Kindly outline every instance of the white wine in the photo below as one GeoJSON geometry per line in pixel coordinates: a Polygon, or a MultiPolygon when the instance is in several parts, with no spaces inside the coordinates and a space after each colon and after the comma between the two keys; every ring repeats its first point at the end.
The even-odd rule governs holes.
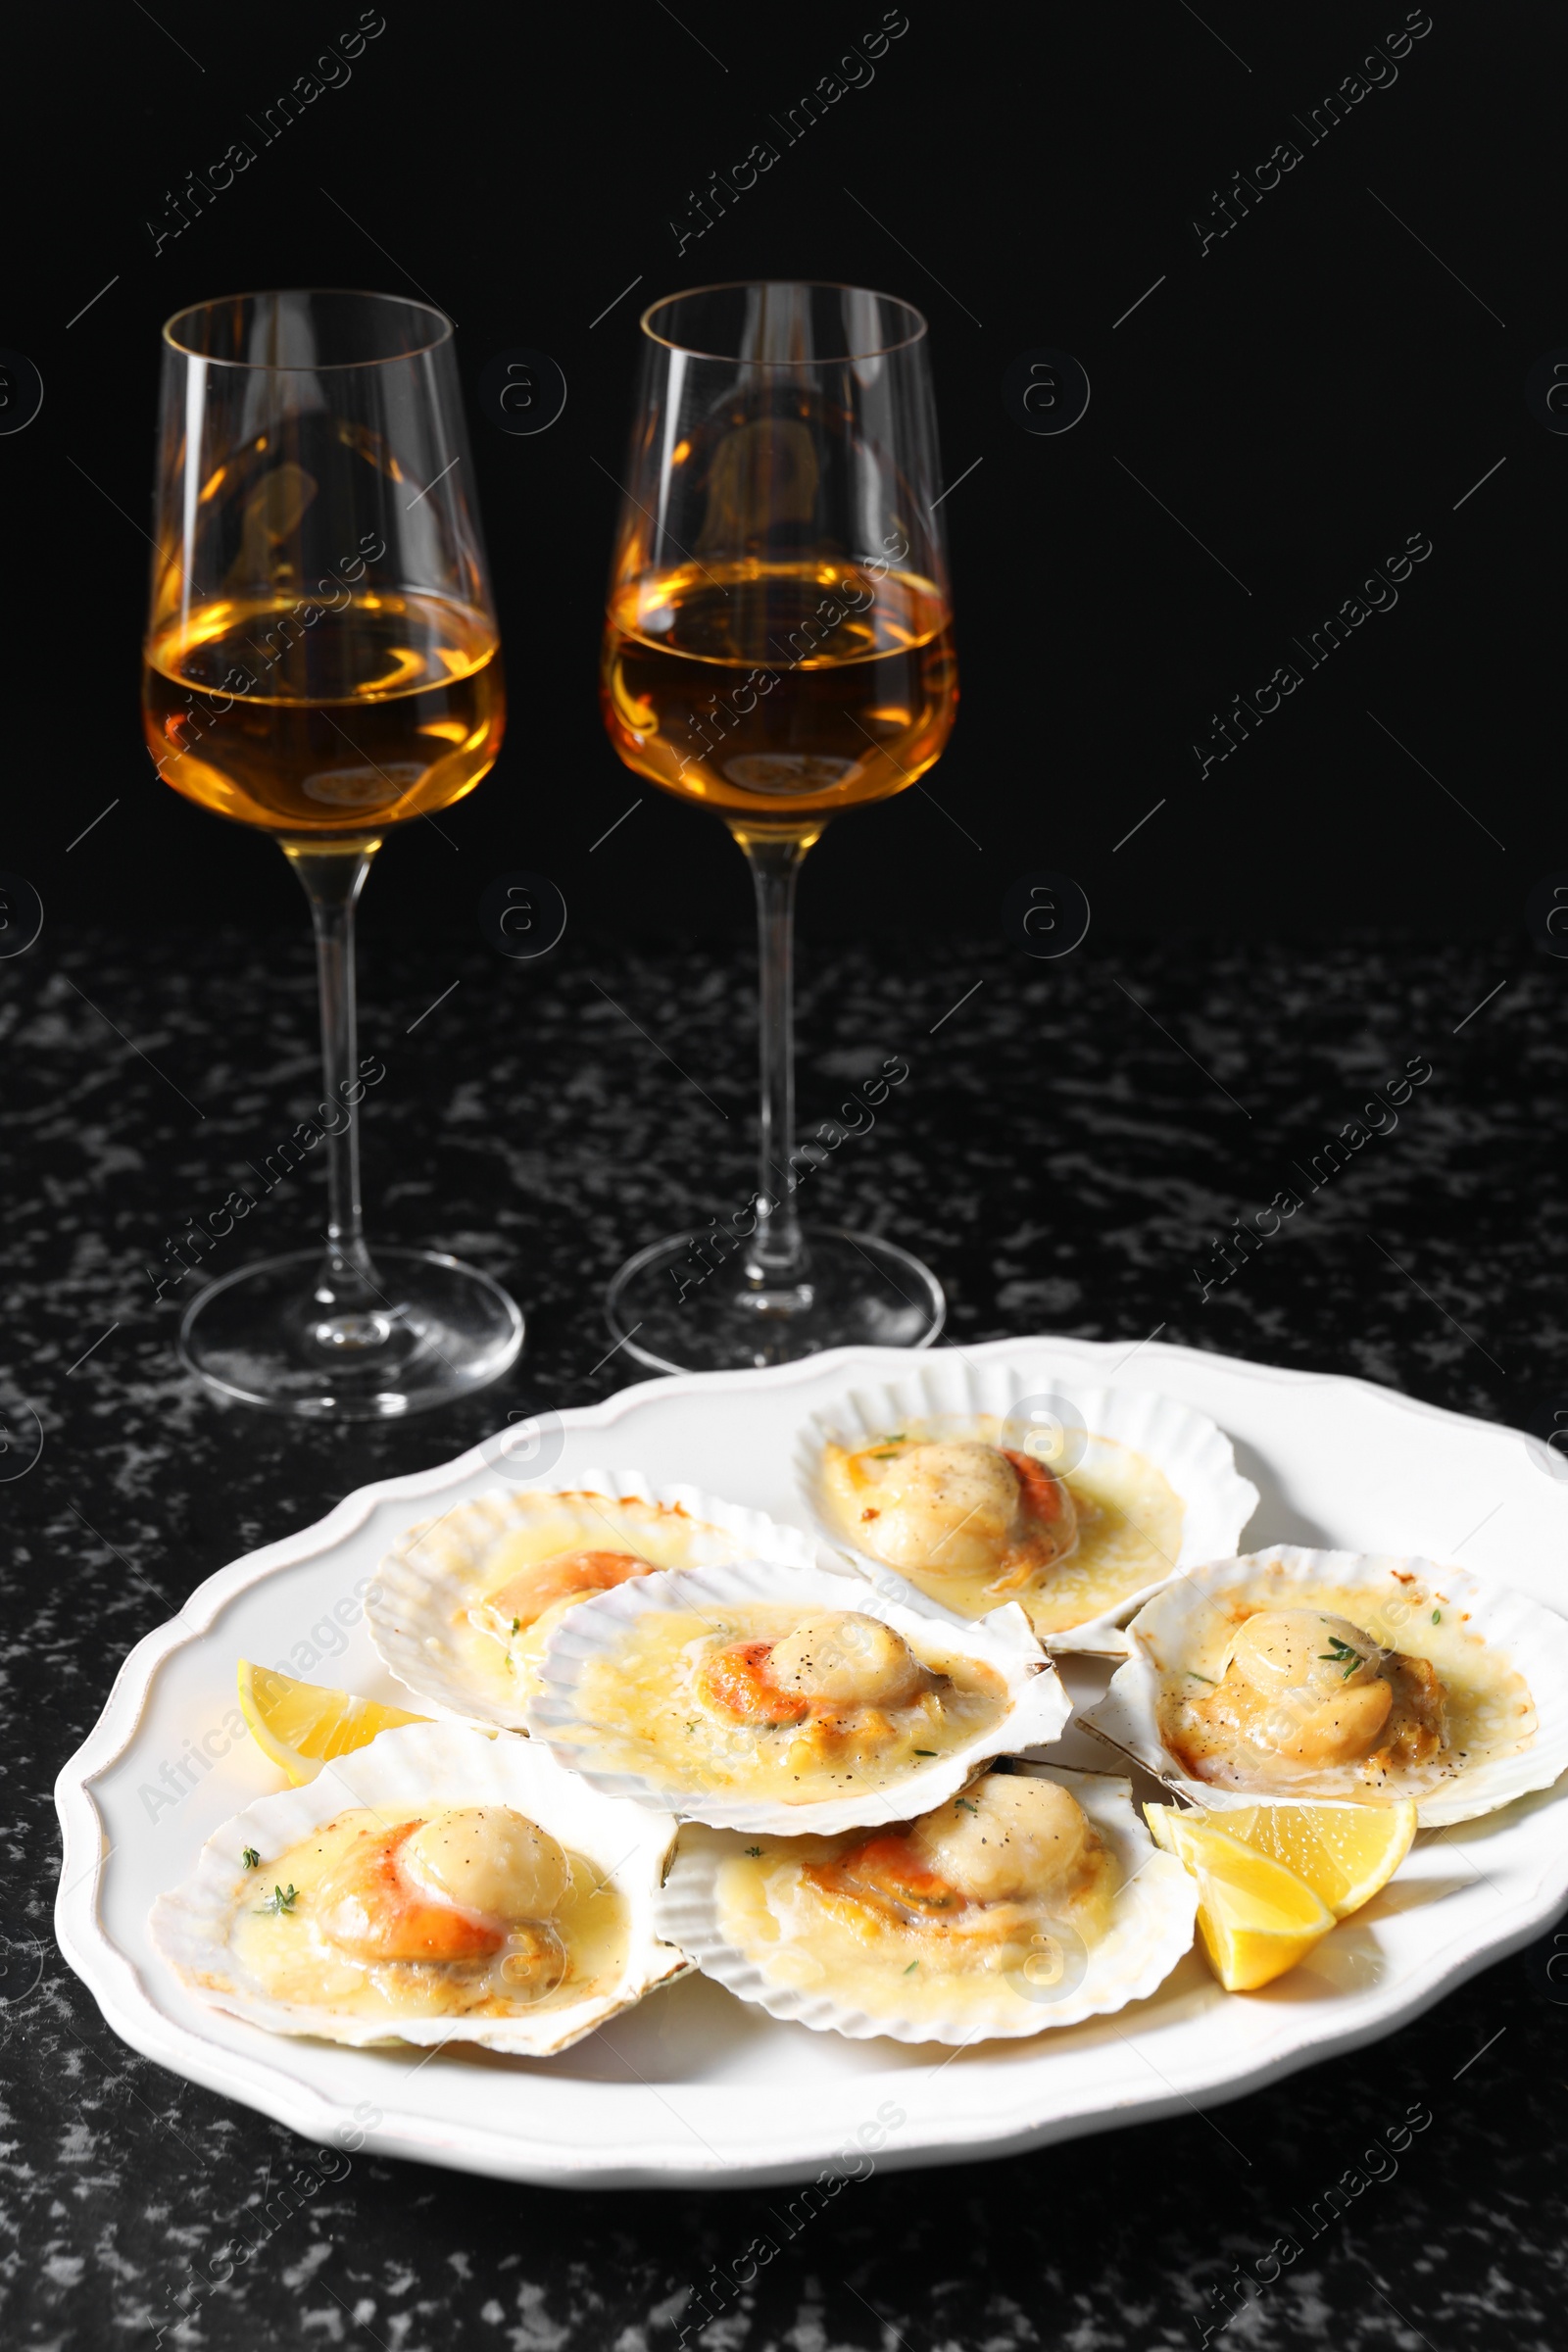
{"type": "Polygon", "coordinates": [[[927,581],[892,571],[877,579],[846,563],[733,561],[707,570],[695,564],[641,576],[616,593],[609,614],[601,672],[605,724],[623,762],[656,783],[725,816],[786,822],[890,797],[917,779],[938,759],[952,729],[958,695],[950,615],[941,594],[927,581]]]}
{"type": "Polygon", "coordinates": [[[152,641],[146,659],[143,701],[145,739],[164,779],[194,802],[243,823],[297,837],[374,834],[461,800],[482,780],[497,757],[506,718],[497,631],[488,617],[439,598],[361,590],[341,614],[322,610],[309,628],[300,621],[298,600],[213,602],[152,641]]]}

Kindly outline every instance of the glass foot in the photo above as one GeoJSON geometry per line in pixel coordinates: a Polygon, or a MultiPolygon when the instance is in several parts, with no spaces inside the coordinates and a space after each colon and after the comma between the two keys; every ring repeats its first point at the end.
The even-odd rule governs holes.
{"type": "Polygon", "coordinates": [[[838,1346],[860,1344],[924,1348],[936,1340],[944,1326],[947,1299],[935,1275],[912,1255],[889,1241],[837,1228],[806,1227],[809,1263],[800,1288],[758,1292],[745,1280],[742,1249],[737,1244],[722,1262],[714,1256],[712,1234],[680,1233],[637,1251],[619,1270],[609,1287],[606,1303],[612,1335],[628,1355],[660,1372],[756,1367],[792,1361],[838,1346]]]}
{"type": "Polygon", "coordinates": [[[177,1350],[185,1366],[220,1396],[306,1418],[380,1421],[449,1402],[493,1381],[514,1361],[523,1342],[524,1316],[506,1292],[488,1276],[442,1252],[377,1247],[373,1265],[386,1294],[383,1306],[369,1313],[338,1314],[316,1294],[323,1257],[319,1246],[260,1261],[214,1283],[193,1299],[181,1322],[177,1350]]]}

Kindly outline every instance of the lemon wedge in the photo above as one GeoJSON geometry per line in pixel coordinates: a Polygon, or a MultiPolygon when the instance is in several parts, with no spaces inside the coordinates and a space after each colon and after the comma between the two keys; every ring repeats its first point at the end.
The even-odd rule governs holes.
{"type": "Polygon", "coordinates": [[[1223,1987],[1234,1992],[1259,1989],[1297,1965],[1334,1928],[1335,1914],[1313,1888],[1285,1864],[1193,1813],[1179,1813],[1172,1807],[1147,1806],[1144,1811],[1155,1843],[1178,1858],[1199,1882],[1198,1928],[1205,1952],[1223,1987]]]}
{"type": "Polygon", "coordinates": [[[348,1692],[302,1682],[241,1659],[237,1675],[239,1703],[247,1726],[262,1751],[298,1786],[312,1780],[322,1762],[368,1745],[382,1731],[429,1720],[348,1692]]]}
{"type": "Polygon", "coordinates": [[[1417,1826],[1417,1807],[1411,1800],[1386,1804],[1278,1802],[1190,1815],[1282,1863],[1309,1886],[1341,1920],[1363,1905],[1389,1882],[1409,1851],[1417,1826]]]}

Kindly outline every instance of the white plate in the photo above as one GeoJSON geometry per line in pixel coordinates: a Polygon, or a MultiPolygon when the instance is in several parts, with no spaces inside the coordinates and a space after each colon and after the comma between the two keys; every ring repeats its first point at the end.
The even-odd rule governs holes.
{"type": "MultiPolygon", "coordinates": [[[[217,1826],[281,1781],[235,1725],[233,1669],[238,1654],[397,1701],[403,1693],[376,1662],[356,1597],[403,1527],[495,1484],[494,1443],[443,1467],[359,1491],[320,1523],[221,1569],[125,1660],[99,1724],[61,1774],[56,1793],[66,1840],[56,1935],[116,2032],[159,2063],[323,2140],[348,2128],[379,2151],[547,2185],[757,2184],[864,2168],[862,2150],[890,2168],[1003,2153],[1220,2100],[1388,2033],[1483,1966],[1525,1943],[1568,1902],[1568,1781],[1479,1821],[1422,1836],[1395,1883],[1281,1983],[1256,1996],[1225,1996],[1192,1954],[1147,2003],[1029,2041],[985,2044],[959,2055],[822,2034],[765,2018],[700,1976],[685,1979],[559,2057],[539,2061],[342,2047],[273,2036],[194,2001],[152,1951],[146,1922],[156,1894],[180,1883],[217,1826]]],[[[1013,1339],[963,1351],[977,1361],[1027,1365],[1031,1386],[1100,1383],[1167,1393],[1212,1415],[1263,1497],[1249,1541],[1412,1553],[1462,1565],[1562,1606],[1568,1489],[1522,1434],[1424,1406],[1355,1380],[1279,1370],[1163,1345],[1013,1339]]],[[[856,1348],[771,1371],[654,1380],[564,1417],[563,1474],[611,1458],[660,1481],[684,1479],[800,1525],[791,1463],[797,1427],[852,1382],[898,1378],[906,1355],[856,1348]]],[[[1071,1728],[1052,1761],[1114,1770],[1114,1755],[1071,1728]]],[[[1082,1705],[1102,1693],[1108,1667],[1065,1657],[1060,1669],[1082,1705]]]]}

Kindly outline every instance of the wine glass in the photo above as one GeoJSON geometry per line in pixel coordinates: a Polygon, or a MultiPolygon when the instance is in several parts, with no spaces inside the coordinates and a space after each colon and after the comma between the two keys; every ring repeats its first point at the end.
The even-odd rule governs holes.
{"type": "Polygon", "coordinates": [[[371,860],[389,827],[426,817],[469,793],[494,763],[505,724],[498,630],[475,513],[450,320],[425,303],[359,291],[302,290],[242,295],[191,306],[165,325],[154,562],[144,663],[143,727],[158,773],[193,802],[274,837],[302,883],[313,913],[319,975],[324,1100],[290,1135],[260,1140],[249,1182],[224,1204],[225,1232],[320,1147],[330,1199],[325,1247],[267,1258],[210,1284],[181,1319],[179,1349],[186,1366],[223,1396],[317,1418],[375,1419],[432,1406],[494,1380],[516,1357],[524,1332],[520,1310],[491,1278],[439,1251],[368,1246],[362,1227],[358,1113],[386,1067],[358,1054],[352,915],[371,860]]]}
{"type": "MultiPolygon", "coordinates": [[[[663,1370],[784,1362],[849,1342],[926,1347],[939,1335],[947,1308],[937,1277],[893,1240],[801,1222],[796,1194],[858,1120],[824,1123],[814,1143],[795,1144],[792,1017],[793,906],[799,866],[835,813],[906,790],[938,759],[952,729],[957,693],[924,318],[886,294],[824,283],[754,282],[700,288],[655,303],[644,315],[641,381],[610,587],[600,688],[605,725],[628,767],[725,822],[751,864],[760,923],[760,1100],[758,1191],[702,1233],[675,1234],[639,1250],[612,1279],[607,1300],[612,1331],[632,1356],[663,1370]]],[[[860,1092],[879,1103],[909,1070],[896,1055],[860,1092]]]]}

